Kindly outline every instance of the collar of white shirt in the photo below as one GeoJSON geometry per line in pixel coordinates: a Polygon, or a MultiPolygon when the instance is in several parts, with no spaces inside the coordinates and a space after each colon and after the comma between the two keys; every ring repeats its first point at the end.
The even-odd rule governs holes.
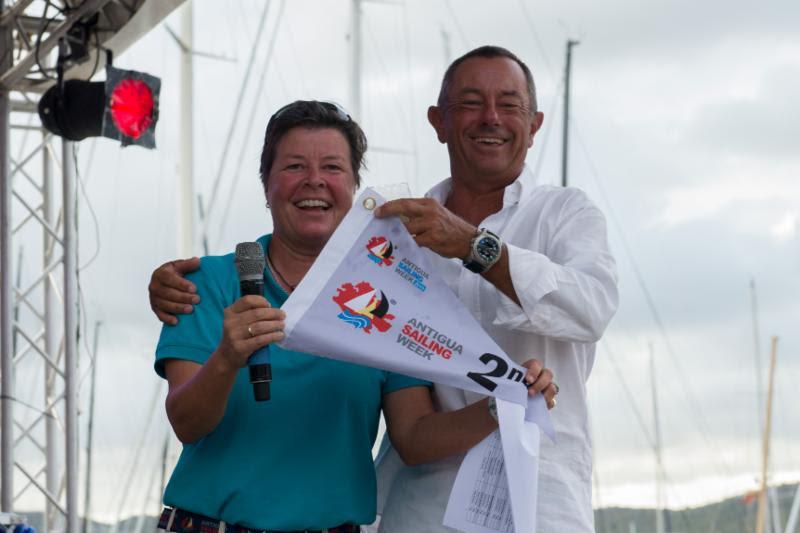
{"type": "MultiPolygon", "coordinates": [[[[504,189],[503,208],[515,205],[532,194],[536,184],[536,177],[528,165],[525,165],[520,175],[510,184],[504,189]]],[[[446,201],[452,189],[452,184],[453,178],[451,177],[442,181],[436,185],[426,193],[425,197],[434,199],[443,205],[446,201]]]]}

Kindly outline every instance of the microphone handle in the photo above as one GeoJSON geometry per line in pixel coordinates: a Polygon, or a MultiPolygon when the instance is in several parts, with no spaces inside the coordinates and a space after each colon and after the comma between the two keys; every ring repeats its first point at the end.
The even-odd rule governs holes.
{"type": "MultiPolygon", "coordinates": [[[[248,361],[250,381],[253,387],[254,397],[256,401],[268,401],[270,398],[270,384],[272,378],[269,347],[266,346],[259,349],[251,355],[248,361]]],[[[252,295],[256,295],[263,296],[263,278],[252,280],[240,280],[241,296],[252,295]]]]}
{"type": "Polygon", "coordinates": [[[245,279],[240,281],[241,296],[252,295],[256,295],[263,296],[263,288],[264,284],[263,279],[257,279],[249,280],[245,279]]]}

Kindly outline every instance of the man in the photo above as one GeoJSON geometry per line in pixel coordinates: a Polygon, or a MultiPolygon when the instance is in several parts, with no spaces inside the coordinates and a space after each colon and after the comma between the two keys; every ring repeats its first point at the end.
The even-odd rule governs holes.
{"type": "MultiPolygon", "coordinates": [[[[535,87],[529,68],[509,50],[488,46],[473,50],[453,62],[445,73],[437,105],[428,109],[428,117],[440,142],[447,145],[452,177],[435,186],[424,199],[404,199],[388,202],[375,213],[381,217],[402,215],[407,228],[421,246],[431,249],[430,261],[468,309],[506,353],[519,363],[534,355],[553,371],[561,389],[558,408],[552,411],[558,443],[542,439],[537,526],[541,532],[593,532],[591,501],[591,447],[586,400],[586,382],[595,358],[595,345],[617,308],[615,264],[607,246],[605,219],[581,191],[535,184],[531,170],[525,166],[525,157],[544,118],[537,108],[535,87]]],[[[453,531],[442,524],[445,507],[461,458],[411,467],[400,464],[391,449],[378,460],[383,533],[453,531]]],[[[151,304],[162,319],[175,319],[167,315],[190,303],[192,295],[176,295],[172,273],[195,266],[191,262],[166,265],[154,273],[151,285],[151,304]],[[162,304],[162,299],[185,304],[162,304]]],[[[433,396],[438,410],[457,410],[480,399],[479,395],[436,384],[433,396]]]]}

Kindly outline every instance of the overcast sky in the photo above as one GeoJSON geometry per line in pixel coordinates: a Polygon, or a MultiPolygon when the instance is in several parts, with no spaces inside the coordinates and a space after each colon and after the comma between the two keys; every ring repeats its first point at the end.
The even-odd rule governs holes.
{"type": "MultiPolygon", "coordinates": [[[[770,335],[779,336],[772,448],[773,480],[800,481],[800,413],[793,393],[800,376],[800,79],[800,3],[789,0],[756,3],[738,1],[564,2],[416,0],[393,3],[363,3],[362,123],[369,138],[367,185],[407,182],[418,195],[449,173],[445,150],[424,118],[448,61],[476,46],[496,43],[514,51],[533,69],[545,122],[527,158],[542,183],[559,183],[565,41],[574,38],[570,146],[570,184],[584,189],[608,216],[610,241],[619,265],[622,304],[601,345],[589,385],[598,479],[595,502],[604,505],[650,505],[655,491],[650,356],[654,357],[669,505],[696,505],[755,488],[760,456],[756,361],[750,283],[756,281],[761,381],[766,382],[770,335]]],[[[93,510],[104,518],[158,508],[155,493],[143,487],[161,482],[156,474],[167,426],[163,410],[164,385],[151,368],[159,327],[147,306],[146,285],[152,268],[177,255],[176,232],[179,137],[179,50],[166,30],[158,26],[114,63],[120,67],[144,70],[163,78],[156,151],[119,147],[109,140],[80,143],[78,160],[87,193],[80,206],[81,264],[99,250],[98,257],[81,275],[89,342],[100,319],[93,510]],[[121,504],[121,487],[141,439],[145,442],[128,499],[121,504]]],[[[258,156],[268,115],[289,101],[301,98],[330,99],[351,109],[350,1],[272,0],[261,40],[255,42],[263,1],[195,2],[195,49],[228,59],[195,59],[195,188],[207,205],[252,47],[257,48],[253,68],[211,213],[210,253],[222,253],[271,229],[257,177],[258,156]]],[[[180,22],[174,15],[167,23],[177,31],[180,22]]],[[[88,380],[80,392],[88,398],[88,380]]]]}

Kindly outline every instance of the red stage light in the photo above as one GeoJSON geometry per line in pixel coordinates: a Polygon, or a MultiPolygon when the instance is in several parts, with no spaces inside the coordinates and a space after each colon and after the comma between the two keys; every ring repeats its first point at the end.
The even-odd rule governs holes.
{"type": "Polygon", "coordinates": [[[105,110],[103,122],[103,136],[120,140],[124,146],[133,144],[151,148],[155,147],[154,129],[158,118],[160,83],[159,79],[146,73],[128,70],[121,70],[107,65],[105,88],[105,110]]]}
{"type": "Polygon", "coordinates": [[[121,141],[123,146],[134,144],[148,148],[155,148],[155,128],[158,118],[160,83],[158,78],[142,72],[118,69],[108,64],[104,83],[72,79],[57,84],[46,91],[39,103],[39,113],[43,126],[53,133],[75,142],[89,137],[102,136],[121,141]]]}
{"type": "Polygon", "coordinates": [[[146,131],[153,122],[153,115],[154,101],[152,92],[149,86],[142,80],[128,78],[121,81],[112,89],[109,106],[112,119],[115,125],[123,135],[137,139],[146,131]]]}

